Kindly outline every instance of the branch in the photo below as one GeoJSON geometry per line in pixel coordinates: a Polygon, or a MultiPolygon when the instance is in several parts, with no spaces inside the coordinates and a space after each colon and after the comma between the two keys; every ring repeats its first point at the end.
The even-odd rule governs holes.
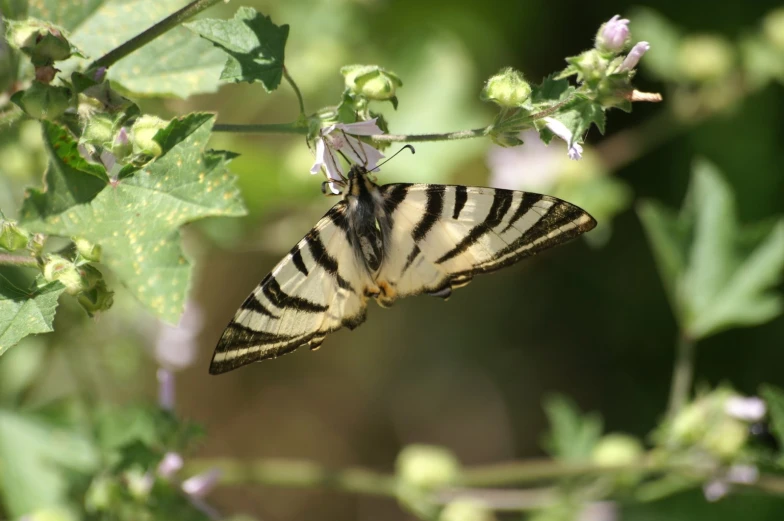
{"type": "MultiPolygon", "coordinates": [[[[538,507],[549,501],[551,490],[547,488],[521,489],[509,490],[507,495],[487,488],[496,487],[510,487],[557,481],[568,478],[591,476],[611,476],[633,472],[649,475],[672,473],[694,480],[695,484],[715,478],[717,471],[716,467],[661,462],[656,458],[643,457],[635,464],[616,466],[599,466],[589,462],[576,463],[545,459],[536,459],[464,468],[456,487],[447,487],[434,491],[434,501],[438,503],[448,502],[458,497],[475,497],[489,494],[498,500],[500,510],[515,509],[524,510],[538,507]]],[[[221,472],[220,485],[252,485],[295,488],[319,488],[366,495],[396,497],[397,476],[359,468],[334,469],[313,462],[297,460],[258,460],[249,462],[225,459],[194,459],[187,463],[184,472],[187,476],[218,468],[221,472]]],[[[775,495],[784,496],[784,476],[763,473],[754,483],[740,484],[736,486],[751,488],[775,495]]]]}
{"type": "Polygon", "coordinates": [[[290,85],[294,91],[298,101],[300,113],[300,115],[303,119],[305,116],[304,101],[300,90],[295,82],[288,72],[287,68],[284,65],[283,70],[283,75],[290,85]]]}
{"type": "Polygon", "coordinates": [[[272,133],[295,134],[300,134],[305,135],[308,131],[307,127],[303,126],[296,122],[291,123],[269,124],[216,124],[212,127],[214,132],[250,133],[272,133]]]}
{"type": "Polygon", "coordinates": [[[32,257],[28,257],[24,256],[7,254],[0,253],[0,265],[10,265],[15,266],[36,268],[38,267],[38,263],[36,259],[32,257]]]}
{"type": "Polygon", "coordinates": [[[195,0],[189,4],[144,31],[96,60],[88,67],[88,75],[92,72],[101,67],[109,67],[121,59],[128,55],[202,11],[220,2],[222,0],[195,0]]]}

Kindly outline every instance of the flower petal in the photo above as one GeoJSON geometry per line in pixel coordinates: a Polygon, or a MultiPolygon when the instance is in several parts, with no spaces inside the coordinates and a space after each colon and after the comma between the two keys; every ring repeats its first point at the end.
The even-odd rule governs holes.
{"type": "Polygon", "coordinates": [[[316,156],[315,161],[313,165],[310,170],[310,173],[313,174],[319,173],[326,164],[326,146],[323,138],[318,138],[316,142],[316,156]]]}
{"type": "Polygon", "coordinates": [[[339,123],[333,126],[349,134],[364,136],[382,134],[383,132],[376,123],[377,118],[348,124],[339,123]]]}
{"type": "Polygon", "coordinates": [[[635,68],[644,54],[650,49],[650,43],[643,41],[636,43],[616,71],[621,72],[629,71],[635,68]]]}
{"type": "Polygon", "coordinates": [[[368,144],[360,141],[352,136],[346,135],[346,143],[339,149],[354,163],[364,165],[368,170],[372,170],[378,164],[379,160],[385,157],[380,151],[368,144]]]}

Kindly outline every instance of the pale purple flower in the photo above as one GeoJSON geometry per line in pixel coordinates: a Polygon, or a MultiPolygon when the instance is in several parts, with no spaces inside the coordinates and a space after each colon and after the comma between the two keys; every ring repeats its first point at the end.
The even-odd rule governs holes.
{"type": "Polygon", "coordinates": [[[703,485],[703,492],[706,500],[710,502],[716,502],[728,494],[732,488],[726,481],[719,479],[715,479],[703,485]]]}
{"type": "Polygon", "coordinates": [[[163,323],[158,332],[155,344],[155,357],[160,366],[173,371],[185,369],[195,361],[198,348],[197,340],[203,324],[203,313],[197,302],[188,300],[178,326],[171,326],[163,323]]]}
{"type": "Polygon", "coordinates": [[[579,521],[615,521],[619,519],[619,509],[617,504],[612,501],[596,501],[585,504],[582,508],[576,519],[579,521]]]}
{"type": "Polygon", "coordinates": [[[650,48],[650,43],[642,41],[634,45],[634,46],[623,61],[621,65],[618,67],[617,72],[621,72],[630,71],[636,67],[642,57],[650,48]]]}
{"type": "Polygon", "coordinates": [[[740,420],[750,422],[755,422],[761,420],[767,414],[767,408],[765,403],[762,399],[755,397],[731,396],[725,401],[725,411],[728,415],[740,420]]]}
{"type": "Polygon", "coordinates": [[[200,474],[193,476],[182,482],[181,488],[188,496],[199,498],[203,497],[209,493],[217,484],[223,472],[218,468],[213,468],[200,474]]]}
{"type": "MultiPolygon", "coordinates": [[[[319,137],[316,141],[316,159],[310,171],[312,175],[324,170],[328,180],[344,181],[344,170],[338,156],[340,152],[352,163],[364,165],[368,170],[372,170],[384,156],[380,151],[352,136],[368,136],[384,133],[376,124],[376,119],[347,124],[340,123],[334,124],[322,129],[319,137]]],[[[329,186],[333,193],[338,194],[341,192],[334,183],[330,182],[329,186]]]]}
{"type": "Polygon", "coordinates": [[[129,137],[128,132],[126,127],[122,127],[118,133],[115,138],[114,143],[116,145],[126,145],[129,141],[129,137]]]}
{"type": "Polygon", "coordinates": [[[493,146],[488,153],[487,160],[488,166],[491,172],[490,184],[494,187],[518,190],[523,189],[538,192],[547,192],[554,186],[560,173],[559,163],[561,159],[561,153],[553,147],[548,147],[540,138],[538,132],[531,130],[520,133],[520,138],[525,144],[521,146],[509,147],[493,146]]]}
{"type": "Polygon", "coordinates": [[[95,72],[93,77],[94,81],[98,82],[98,83],[102,82],[105,77],[108,68],[103,66],[98,68],[95,72]]]}
{"type": "Polygon", "coordinates": [[[617,54],[622,51],[630,36],[630,32],[628,27],[629,19],[621,19],[620,15],[616,15],[602,26],[596,39],[597,46],[600,50],[617,54]]]}
{"type": "Polygon", "coordinates": [[[551,117],[545,117],[543,120],[550,131],[567,143],[568,149],[567,156],[573,160],[578,160],[582,158],[583,149],[581,145],[575,141],[575,138],[570,130],[561,122],[551,117]]]}
{"type": "Polygon", "coordinates": [[[173,411],[175,404],[175,388],[174,375],[169,369],[159,368],[156,374],[159,386],[158,389],[158,403],[161,408],[168,411],[173,411]]]}
{"type": "Polygon", "coordinates": [[[753,465],[737,464],[731,466],[727,471],[726,476],[726,480],[731,483],[750,485],[756,482],[759,477],[759,471],[757,467],[753,465]]]}
{"type": "Polygon", "coordinates": [[[158,465],[157,470],[157,474],[165,479],[169,479],[183,467],[183,460],[180,454],[173,452],[167,452],[158,465]]]}

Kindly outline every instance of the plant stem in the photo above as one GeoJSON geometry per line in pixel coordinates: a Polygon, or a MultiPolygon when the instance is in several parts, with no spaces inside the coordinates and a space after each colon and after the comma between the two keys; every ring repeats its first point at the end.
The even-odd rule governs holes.
{"type": "MultiPolygon", "coordinates": [[[[254,485],[295,488],[320,488],[367,495],[396,497],[396,476],[359,468],[332,469],[314,462],[295,460],[265,460],[245,461],[222,458],[218,459],[191,459],[184,469],[184,475],[192,475],[216,468],[221,471],[221,485],[254,485]]],[[[665,473],[673,473],[694,481],[695,488],[700,483],[715,476],[717,471],[714,465],[702,467],[698,465],[672,464],[643,456],[637,463],[619,466],[600,466],[590,463],[574,463],[545,459],[536,459],[464,468],[456,488],[450,487],[434,490],[436,502],[448,502],[450,498],[483,494],[489,487],[510,487],[557,481],[562,479],[586,476],[611,476],[621,474],[638,473],[650,476],[665,473]]],[[[777,495],[784,495],[784,477],[772,474],[763,474],[753,483],[737,485],[756,489],[777,495]]],[[[519,501],[521,509],[532,508],[535,501],[519,501]]],[[[531,489],[513,489],[508,492],[523,492],[531,489]]],[[[546,497],[537,496],[536,500],[546,500],[546,497]]],[[[543,493],[548,489],[533,489],[543,493]]]]}
{"type": "Polygon", "coordinates": [[[286,460],[260,460],[249,462],[226,459],[191,461],[185,470],[187,474],[194,474],[213,468],[221,469],[221,485],[234,485],[251,483],[273,486],[297,488],[322,488],[367,495],[395,496],[395,477],[368,470],[357,468],[331,469],[313,462],[286,460]]]}
{"type": "Polygon", "coordinates": [[[0,253],[0,265],[10,265],[24,267],[30,267],[34,268],[38,267],[38,263],[35,258],[17,255],[5,254],[0,253]]]}
{"type": "Polygon", "coordinates": [[[215,124],[213,127],[213,132],[251,133],[272,133],[295,134],[307,134],[307,128],[296,123],[265,124],[215,124]]]}
{"type": "Polygon", "coordinates": [[[678,338],[676,349],[676,356],[672,379],[667,417],[671,420],[680,412],[684,405],[688,402],[691,390],[694,369],[695,355],[695,342],[684,333],[681,333],[678,338]]]}
{"type": "Polygon", "coordinates": [[[291,76],[288,72],[287,68],[284,65],[283,70],[283,75],[290,85],[294,91],[296,95],[298,101],[300,114],[301,118],[305,116],[305,112],[304,101],[300,90],[295,82],[291,76]]]}
{"type": "Polygon", "coordinates": [[[88,69],[88,75],[92,72],[101,67],[109,67],[121,59],[147,44],[158,37],[202,11],[220,2],[222,0],[194,0],[194,1],[119,46],[93,62],[88,69]]]}
{"type": "MultiPolygon", "coordinates": [[[[445,141],[467,139],[485,136],[489,130],[489,126],[476,129],[465,130],[448,133],[418,134],[405,135],[401,134],[385,134],[366,136],[372,140],[378,142],[414,142],[445,141]]],[[[217,124],[213,127],[214,131],[246,133],[284,133],[307,134],[307,128],[295,122],[283,124],[217,124]]]]}
{"type": "Polygon", "coordinates": [[[472,129],[447,133],[419,134],[385,134],[369,136],[371,140],[382,143],[391,142],[417,142],[446,141],[466,139],[486,136],[491,127],[481,127],[483,128],[472,129]]]}

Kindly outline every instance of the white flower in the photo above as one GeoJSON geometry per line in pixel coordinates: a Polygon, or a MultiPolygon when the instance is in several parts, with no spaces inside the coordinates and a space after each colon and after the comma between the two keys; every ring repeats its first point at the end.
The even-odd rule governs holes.
{"type": "Polygon", "coordinates": [[[725,403],[725,413],[741,421],[753,422],[761,420],[765,416],[767,409],[765,402],[761,399],[756,397],[730,396],[725,403]]]}
{"type": "MultiPolygon", "coordinates": [[[[372,170],[384,156],[380,151],[352,136],[368,136],[384,133],[376,124],[376,118],[370,120],[347,124],[340,123],[334,124],[322,129],[316,143],[316,159],[310,171],[312,175],[324,170],[328,180],[341,181],[345,180],[343,167],[337,155],[341,153],[352,163],[364,165],[368,170],[372,170]]],[[[339,194],[340,190],[336,187],[335,183],[330,182],[329,186],[333,193],[339,194]]]]}
{"type": "Polygon", "coordinates": [[[509,147],[493,146],[487,156],[487,162],[491,172],[490,184],[494,187],[510,189],[523,189],[538,192],[547,192],[554,186],[561,171],[558,165],[561,160],[561,153],[553,147],[548,147],[540,138],[538,132],[532,130],[520,133],[520,138],[525,144],[521,146],[509,147]]]}
{"type": "Polygon", "coordinates": [[[569,129],[561,122],[551,117],[546,117],[542,119],[546,124],[547,128],[557,136],[566,142],[568,147],[568,157],[573,160],[578,160],[582,158],[583,149],[582,146],[574,141],[574,137],[569,129]]]}
{"type": "Polygon", "coordinates": [[[643,41],[636,43],[618,68],[617,72],[629,71],[635,68],[644,54],[650,49],[650,43],[643,41]]]}

